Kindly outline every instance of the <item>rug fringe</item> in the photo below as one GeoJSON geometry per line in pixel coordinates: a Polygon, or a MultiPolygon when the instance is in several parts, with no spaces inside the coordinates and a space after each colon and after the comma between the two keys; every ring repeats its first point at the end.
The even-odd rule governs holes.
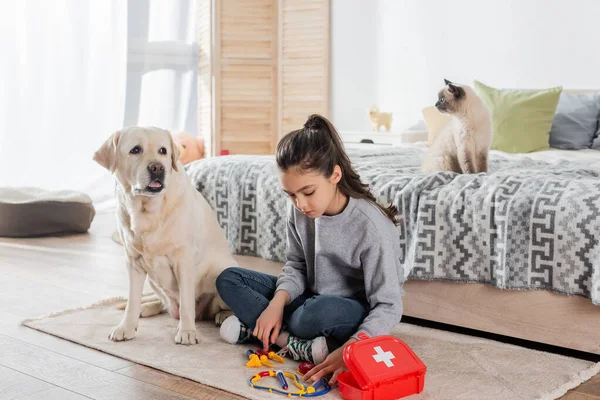
{"type": "Polygon", "coordinates": [[[560,386],[552,392],[548,393],[543,396],[538,398],[538,400],[554,400],[559,398],[565,395],[568,391],[577,387],[590,379],[600,372],[600,362],[599,362],[573,376],[570,381],[560,386]]]}
{"type": "MultiPolygon", "coordinates": [[[[107,306],[121,302],[128,301],[127,297],[120,296],[110,297],[103,299],[89,305],[66,309],[59,311],[50,313],[36,317],[23,319],[20,323],[20,325],[27,326],[27,322],[28,323],[40,320],[46,318],[50,318],[55,317],[74,312],[79,311],[107,306]]],[[[142,297],[143,296],[149,296],[153,292],[143,293],[142,297]]]]}

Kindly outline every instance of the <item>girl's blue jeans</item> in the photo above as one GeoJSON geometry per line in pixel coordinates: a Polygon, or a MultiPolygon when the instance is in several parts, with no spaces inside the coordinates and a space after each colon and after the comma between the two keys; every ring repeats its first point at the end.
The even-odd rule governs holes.
{"type": "MultiPolygon", "coordinates": [[[[356,331],[370,310],[367,302],[354,299],[327,295],[316,295],[308,289],[284,308],[282,327],[292,335],[304,339],[313,339],[320,336],[326,336],[330,352],[344,344],[356,331]]],[[[277,277],[243,268],[233,267],[227,269],[220,274],[216,282],[219,295],[239,319],[243,323],[252,331],[258,318],[267,307],[275,294],[277,277]]]]}

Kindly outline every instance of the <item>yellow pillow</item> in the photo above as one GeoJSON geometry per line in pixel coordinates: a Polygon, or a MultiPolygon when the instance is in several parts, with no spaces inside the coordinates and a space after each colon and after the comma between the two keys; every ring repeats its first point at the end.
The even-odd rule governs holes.
{"type": "Polygon", "coordinates": [[[433,106],[429,106],[431,107],[424,108],[422,112],[428,131],[428,145],[431,146],[436,138],[451,118],[449,115],[441,113],[433,106]]]}

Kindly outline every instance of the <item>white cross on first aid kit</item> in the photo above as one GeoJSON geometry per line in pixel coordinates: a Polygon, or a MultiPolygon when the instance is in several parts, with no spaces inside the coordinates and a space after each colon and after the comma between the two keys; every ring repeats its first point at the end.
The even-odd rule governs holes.
{"type": "Polygon", "coordinates": [[[387,367],[393,367],[394,365],[391,360],[395,358],[395,357],[391,351],[384,352],[380,346],[375,346],[374,349],[376,353],[373,357],[374,358],[376,362],[384,362],[387,367]]]}

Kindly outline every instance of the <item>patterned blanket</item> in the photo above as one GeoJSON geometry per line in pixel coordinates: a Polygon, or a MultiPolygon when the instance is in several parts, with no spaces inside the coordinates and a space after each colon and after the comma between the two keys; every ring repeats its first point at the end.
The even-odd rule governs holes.
{"type": "MultiPolygon", "coordinates": [[[[397,231],[402,251],[401,259],[408,279],[441,280],[484,283],[507,289],[541,289],[590,298],[594,304],[600,305],[600,168],[569,162],[548,163],[524,157],[512,159],[492,154],[489,174],[461,175],[453,173],[419,174],[419,168],[424,150],[420,148],[375,148],[369,149],[348,149],[348,153],[363,181],[370,184],[379,202],[395,204],[404,218],[397,231]]],[[[200,160],[188,166],[187,171],[197,188],[214,208],[234,253],[285,262],[285,216],[289,201],[279,185],[277,170],[272,156],[227,156],[200,160]]]]}

